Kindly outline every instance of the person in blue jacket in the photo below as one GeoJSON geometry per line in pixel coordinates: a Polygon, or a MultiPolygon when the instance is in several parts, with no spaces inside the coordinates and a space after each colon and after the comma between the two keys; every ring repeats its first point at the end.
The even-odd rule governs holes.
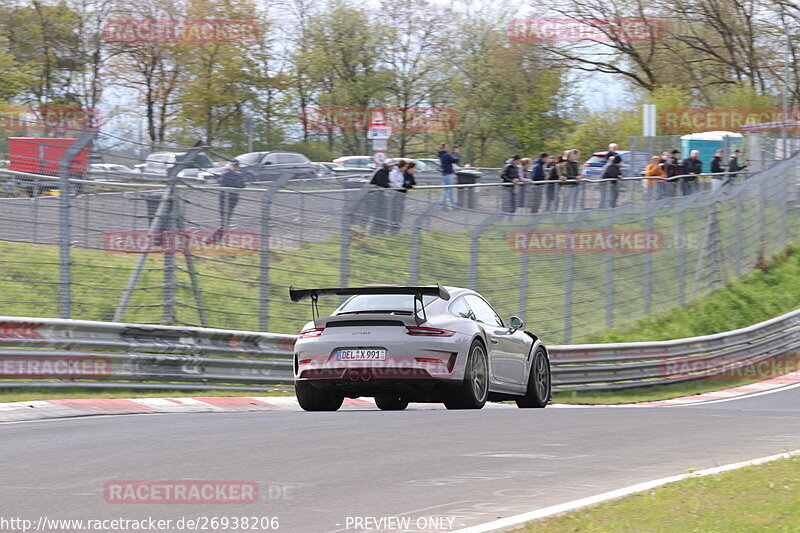
{"type": "MultiPolygon", "coordinates": [[[[452,155],[449,151],[449,143],[442,142],[438,153],[438,157],[440,162],[442,175],[442,185],[453,185],[455,182],[455,175],[453,167],[453,163],[458,163],[460,158],[460,150],[458,145],[454,146],[452,155]]],[[[452,188],[447,188],[442,191],[441,202],[447,207],[455,207],[455,202],[452,188]]]]}

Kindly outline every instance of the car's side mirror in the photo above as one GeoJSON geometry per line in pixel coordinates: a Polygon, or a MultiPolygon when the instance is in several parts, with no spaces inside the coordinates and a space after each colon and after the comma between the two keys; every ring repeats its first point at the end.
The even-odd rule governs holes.
{"type": "Polygon", "coordinates": [[[524,324],[523,320],[520,318],[516,316],[512,316],[510,319],[510,329],[512,333],[522,328],[523,328],[524,324]]]}

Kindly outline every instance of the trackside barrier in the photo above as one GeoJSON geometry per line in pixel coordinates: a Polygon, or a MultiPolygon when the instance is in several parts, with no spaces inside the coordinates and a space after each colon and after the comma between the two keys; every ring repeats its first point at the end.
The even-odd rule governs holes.
{"type": "MultiPolygon", "coordinates": [[[[106,387],[152,389],[228,389],[257,391],[269,386],[292,383],[292,355],[296,336],[246,331],[40,318],[0,317],[0,387],[106,387]]],[[[779,357],[795,354],[800,348],[800,314],[798,310],[746,328],[705,336],[657,342],[548,346],[556,391],[607,390],[681,382],[714,377],[779,357]]]]}

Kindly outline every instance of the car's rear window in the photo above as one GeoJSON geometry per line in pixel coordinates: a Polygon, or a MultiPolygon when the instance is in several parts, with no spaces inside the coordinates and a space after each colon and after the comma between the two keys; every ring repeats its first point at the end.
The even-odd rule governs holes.
{"type": "MultiPolygon", "coordinates": [[[[365,311],[404,311],[413,312],[414,308],[414,296],[410,295],[357,295],[346,301],[338,311],[338,313],[349,313],[365,311]]],[[[423,298],[423,303],[426,307],[438,297],[426,295],[423,298]]]]}

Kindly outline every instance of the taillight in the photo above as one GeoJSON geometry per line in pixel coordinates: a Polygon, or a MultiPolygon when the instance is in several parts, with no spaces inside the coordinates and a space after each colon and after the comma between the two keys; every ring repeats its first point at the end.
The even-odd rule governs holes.
{"type": "Polygon", "coordinates": [[[435,328],[424,327],[414,326],[406,326],[407,334],[414,336],[425,336],[448,337],[452,336],[456,333],[453,331],[435,328]]]}
{"type": "Polygon", "coordinates": [[[426,363],[445,364],[442,360],[434,358],[422,357],[416,357],[414,361],[422,363],[426,363]]]}
{"type": "Polygon", "coordinates": [[[298,364],[302,365],[311,363],[312,359],[308,358],[309,359],[304,359],[299,361],[298,364]]]}
{"type": "Polygon", "coordinates": [[[304,330],[300,332],[299,337],[300,339],[309,338],[320,337],[325,328],[314,328],[312,329],[304,330]]]}
{"type": "Polygon", "coordinates": [[[589,164],[584,164],[582,165],[585,169],[586,168],[590,166],[589,164]]]}

